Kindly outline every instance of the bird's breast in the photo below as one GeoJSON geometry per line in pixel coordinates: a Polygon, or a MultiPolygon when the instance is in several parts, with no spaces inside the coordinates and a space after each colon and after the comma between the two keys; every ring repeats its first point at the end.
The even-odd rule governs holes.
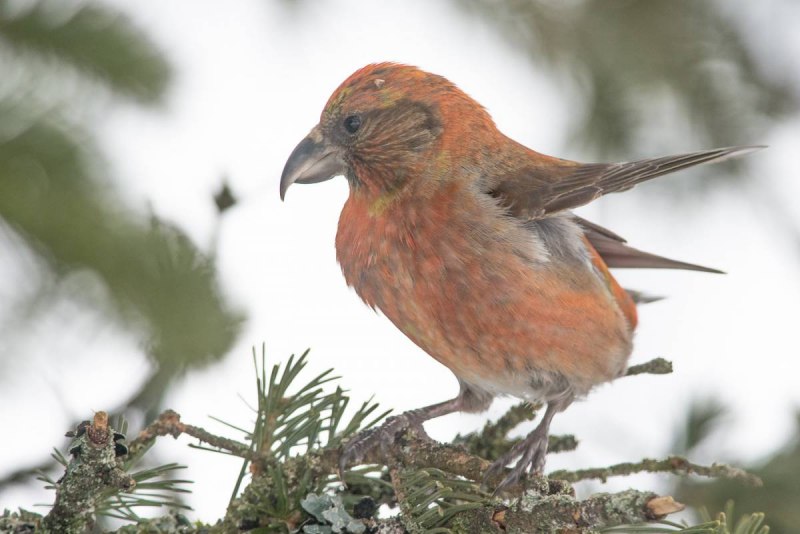
{"type": "Polygon", "coordinates": [[[341,214],[336,241],[337,256],[347,282],[369,306],[377,308],[418,345],[468,383],[498,393],[531,396],[531,390],[542,386],[542,377],[557,377],[547,381],[571,380],[570,387],[583,394],[595,383],[610,379],[622,370],[630,350],[630,333],[621,314],[587,262],[575,257],[575,261],[554,260],[534,233],[506,216],[489,200],[469,193],[454,185],[424,199],[398,198],[376,210],[375,201],[352,193],[341,214]]]}

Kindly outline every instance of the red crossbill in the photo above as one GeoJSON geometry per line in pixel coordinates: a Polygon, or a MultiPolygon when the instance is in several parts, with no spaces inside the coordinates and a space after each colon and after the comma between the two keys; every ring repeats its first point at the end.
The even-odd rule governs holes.
{"type": "Polygon", "coordinates": [[[639,183],[672,172],[751,151],[756,147],[723,148],[623,163],[580,163],[540,154],[501,134],[484,108],[445,78],[408,66],[386,63],[366,66],[347,78],[328,100],[319,123],[291,154],[280,181],[281,199],[293,183],[316,183],[344,174],[351,189],[339,221],[336,242],[337,257],[346,280],[367,305],[380,310],[417,345],[456,374],[461,389],[457,398],[392,417],[377,430],[357,436],[342,450],[342,464],[359,461],[368,448],[391,441],[400,430],[455,411],[482,412],[498,394],[548,403],[540,423],[527,437],[494,463],[490,471],[496,473],[519,458],[497,489],[509,488],[528,470],[540,472],[544,466],[549,426],[553,416],[597,385],[615,379],[625,372],[637,321],[636,294],[623,289],[610,274],[609,267],[673,268],[715,272],[708,268],[667,259],[632,248],[619,236],[569,211],[608,193],[626,190],[639,183]]]}

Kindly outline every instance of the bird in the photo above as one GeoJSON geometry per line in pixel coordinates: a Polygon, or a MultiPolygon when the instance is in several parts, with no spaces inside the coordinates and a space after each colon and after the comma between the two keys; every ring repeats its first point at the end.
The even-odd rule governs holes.
{"type": "Polygon", "coordinates": [[[362,460],[369,449],[390,444],[403,429],[421,428],[424,421],[455,412],[483,412],[498,395],[546,403],[544,414],[534,430],[491,464],[484,477],[503,477],[494,492],[507,491],[528,473],[543,473],[550,424],[554,416],[598,386],[625,374],[637,323],[637,303],[650,300],[640,293],[623,289],[610,272],[610,268],[670,268],[717,273],[721,271],[652,254],[633,248],[619,235],[577,215],[571,211],[609,193],[625,191],[642,182],[700,164],[715,162],[763,148],[755,146],[728,147],[619,163],[582,163],[538,153],[501,133],[485,108],[446,78],[409,65],[387,62],[367,65],[346,78],[328,99],[318,123],[290,154],[280,179],[280,196],[283,201],[290,185],[317,183],[342,175],[350,186],[339,220],[335,242],[337,259],[345,279],[367,305],[381,312],[422,350],[452,371],[460,386],[456,398],[390,417],[378,428],[362,432],[342,447],[340,469],[362,460]]]}

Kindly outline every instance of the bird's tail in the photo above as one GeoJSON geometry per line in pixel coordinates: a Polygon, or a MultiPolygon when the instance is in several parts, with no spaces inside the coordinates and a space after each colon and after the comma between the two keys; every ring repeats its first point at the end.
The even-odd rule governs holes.
{"type": "Polygon", "coordinates": [[[635,304],[646,304],[662,300],[666,298],[662,296],[648,294],[640,291],[629,289],[624,289],[631,298],[635,304]]]}

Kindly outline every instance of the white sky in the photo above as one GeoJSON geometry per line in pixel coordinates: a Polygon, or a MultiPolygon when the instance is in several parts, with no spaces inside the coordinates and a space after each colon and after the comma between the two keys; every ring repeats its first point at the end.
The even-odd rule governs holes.
{"type": "MultiPolygon", "coordinates": [[[[334,256],[334,229],[348,189],[344,179],[292,188],[285,204],[278,199],[278,181],[286,157],[314,124],[331,91],[355,69],[369,62],[397,59],[449,77],[489,109],[503,132],[542,152],[582,159],[565,147],[569,112],[564,89],[535,70],[525,56],[506,44],[486,25],[453,9],[448,2],[304,2],[297,11],[287,10],[282,2],[187,0],[167,2],[114,0],[167,51],[178,72],[165,111],[148,113],[132,107],[113,107],[101,123],[102,135],[121,187],[133,203],[178,223],[204,248],[211,241],[215,216],[211,197],[224,174],[242,201],[222,222],[219,254],[222,283],[226,293],[249,313],[248,325],[226,361],[195,373],[171,392],[167,401],[187,422],[225,432],[206,417],[211,414],[248,424],[250,415],[237,395],[253,399],[252,346],[266,342],[271,363],[312,347],[309,374],[334,366],[357,402],[374,394],[381,405],[402,411],[451,398],[458,390],[453,376],[362,303],[345,285],[334,256]]],[[[730,421],[705,460],[757,458],[775,449],[790,435],[798,400],[800,289],[797,249],[751,207],[746,190],[710,196],[690,214],[652,196],[616,194],[582,210],[581,214],[626,236],[632,245],[665,255],[728,270],[727,276],[667,271],[618,273],[627,286],[670,298],[642,308],[632,364],[663,356],[675,362],[676,373],[663,377],[636,377],[603,387],[553,420],[553,433],[575,433],[582,443],[577,452],[550,456],[548,469],[588,467],[663,455],[691,398],[718,396],[733,408],[730,421]]],[[[11,468],[39,460],[66,429],[69,421],[115,405],[131,391],[120,391],[118,376],[138,376],[148,367],[132,340],[107,327],[97,332],[100,319],[80,315],[57,330],[57,318],[77,314],[68,309],[54,311],[54,320],[40,326],[22,358],[35,377],[26,385],[0,379],[0,398],[22,399],[24,391],[45,391],[34,405],[0,409],[0,428],[51,428],[50,433],[30,436],[26,450],[4,450],[3,463],[11,468]],[[93,388],[70,387],[86,380],[91,375],[93,388]]],[[[219,455],[189,449],[184,440],[160,442],[155,450],[161,459],[189,464],[187,477],[196,481],[191,501],[198,518],[211,522],[223,514],[239,464],[219,455]]],[[[792,205],[800,193],[795,162],[800,130],[796,122],[752,142],[771,144],[771,149],[752,155],[760,182],[781,192],[779,197],[792,205]]],[[[497,401],[487,415],[451,415],[427,424],[431,436],[442,439],[478,428],[514,401],[497,401]]],[[[0,494],[0,509],[49,502],[52,496],[37,490],[21,489],[0,494]]],[[[607,491],[635,486],[656,488],[666,477],[642,477],[609,482],[607,491]]],[[[790,22],[762,14],[755,22],[775,24],[786,31],[790,22]]],[[[800,39],[794,39],[795,57],[800,57],[800,39]]],[[[662,154],[631,154],[632,158],[662,154]]]]}

